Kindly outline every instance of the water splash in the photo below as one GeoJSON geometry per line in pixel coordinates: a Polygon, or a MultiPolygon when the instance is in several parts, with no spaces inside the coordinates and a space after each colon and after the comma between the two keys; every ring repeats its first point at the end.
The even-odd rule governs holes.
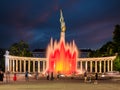
{"type": "Polygon", "coordinates": [[[51,39],[47,49],[47,60],[48,60],[47,64],[48,68],[47,66],[47,71],[56,73],[60,72],[59,73],[67,75],[74,73],[77,71],[76,69],[77,65],[76,67],[77,64],[78,50],[76,46],[74,41],[71,43],[65,43],[65,41],[61,40],[58,42],[55,40],[54,42],[53,39],[51,39]]]}

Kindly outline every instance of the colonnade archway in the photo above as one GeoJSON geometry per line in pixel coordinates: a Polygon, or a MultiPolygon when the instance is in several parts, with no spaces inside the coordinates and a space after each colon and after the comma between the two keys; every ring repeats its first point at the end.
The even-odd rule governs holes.
{"type": "MultiPolygon", "coordinates": [[[[15,73],[13,72],[24,73],[27,71],[31,73],[35,73],[34,72],[38,71],[38,73],[42,73],[45,72],[48,64],[46,63],[48,63],[47,58],[41,58],[25,57],[13,56],[9,55],[9,53],[10,52],[6,51],[5,58],[5,71],[9,71],[15,73]]],[[[77,62],[77,71],[87,71],[92,73],[93,72],[97,72],[101,73],[106,72],[113,71],[113,61],[115,60],[116,56],[109,56],[111,57],[106,57],[90,58],[78,58],[76,64],[77,62]]]]}

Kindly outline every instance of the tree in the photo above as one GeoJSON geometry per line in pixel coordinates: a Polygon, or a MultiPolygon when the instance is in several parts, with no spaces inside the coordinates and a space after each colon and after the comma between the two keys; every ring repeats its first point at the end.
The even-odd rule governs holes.
{"type": "Polygon", "coordinates": [[[113,33],[113,40],[110,42],[108,42],[105,44],[99,49],[95,51],[91,52],[90,57],[92,56],[93,57],[104,56],[108,56],[115,55],[117,53],[118,54],[116,59],[114,61],[114,65],[113,63],[114,67],[114,70],[120,71],[120,25],[116,25],[113,33]]]}
{"type": "Polygon", "coordinates": [[[10,50],[10,55],[21,56],[28,56],[26,57],[32,56],[32,54],[29,49],[29,45],[23,41],[19,41],[21,42],[15,43],[10,47],[9,52],[10,50]]]}
{"type": "Polygon", "coordinates": [[[0,47],[0,70],[4,71],[5,65],[4,54],[5,56],[5,49],[1,49],[0,47]]]}
{"type": "Polygon", "coordinates": [[[120,71],[120,56],[117,56],[117,57],[113,64],[114,66],[114,70],[119,71],[120,71]]]}
{"type": "Polygon", "coordinates": [[[115,28],[114,32],[113,33],[113,37],[114,49],[115,52],[119,54],[117,55],[120,55],[120,25],[116,25],[115,28]]]}
{"type": "Polygon", "coordinates": [[[5,66],[5,62],[4,58],[0,58],[0,70],[4,71],[5,66]]]}
{"type": "Polygon", "coordinates": [[[120,25],[116,25],[115,28],[114,32],[113,33],[113,40],[114,48],[114,52],[118,54],[118,55],[115,61],[114,62],[114,70],[120,71],[120,25]]]}
{"type": "Polygon", "coordinates": [[[109,41],[111,42],[108,42],[99,49],[99,51],[101,54],[101,56],[110,56],[115,54],[114,51],[114,46],[113,42],[109,41]]]}
{"type": "Polygon", "coordinates": [[[114,46],[113,42],[109,41],[111,42],[108,42],[105,44],[99,49],[94,51],[91,51],[89,56],[92,57],[103,57],[108,56],[115,55],[114,50],[114,46]]]}

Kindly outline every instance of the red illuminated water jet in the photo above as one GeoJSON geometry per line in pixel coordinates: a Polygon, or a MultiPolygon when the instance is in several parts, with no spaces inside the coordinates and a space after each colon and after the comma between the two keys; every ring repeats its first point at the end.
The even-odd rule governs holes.
{"type": "Polygon", "coordinates": [[[52,40],[51,38],[51,43],[48,47],[48,56],[47,54],[48,58],[48,66],[47,64],[48,68],[48,71],[56,73],[59,73],[57,72],[64,74],[73,74],[71,73],[76,72],[76,66],[77,62],[76,62],[78,54],[76,46],[74,42],[74,40],[72,44],[66,44],[62,41],[57,43],[58,42],[54,42],[54,44],[52,44],[52,40]]]}
{"type": "Polygon", "coordinates": [[[66,29],[64,19],[62,14],[62,10],[61,12],[61,16],[60,20],[61,24],[61,32],[60,41],[56,42],[58,41],[53,41],[53,39],[51,39],[49,46],[48,44],[47,53],[47,61],[48,59],[47,67],[47,71],[52,72],[56,74],[59,73],[67,75],[75,73],[77,70],[76,71],[77,63],[78,51],[76,46],[74,42],[74,41],[71,43],[66,43],[65,40],[65,31],[66,29]]]}

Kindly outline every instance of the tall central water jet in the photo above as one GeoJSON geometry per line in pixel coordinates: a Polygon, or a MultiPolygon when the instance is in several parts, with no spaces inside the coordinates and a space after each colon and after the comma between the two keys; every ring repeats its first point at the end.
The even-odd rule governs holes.
{"type": "Polygon", "coordinates": [[[65,41],[65,34],[66,28],[63,15],[62,10],[60,10],[60,16],[61,30],[60,41],[53,41],[53,40],[51,37],[50,43],[47,48],[47,60],[48,60],[47,64],[48,68],[47,66],[47,71],[52,72],[57,74],[58,72],[62,74],[68,75],[76,72],[77,70],[76,71],[77,66],[78,50],[74,42],[74,39],[73,42],[67,43],[65,41]]]}

